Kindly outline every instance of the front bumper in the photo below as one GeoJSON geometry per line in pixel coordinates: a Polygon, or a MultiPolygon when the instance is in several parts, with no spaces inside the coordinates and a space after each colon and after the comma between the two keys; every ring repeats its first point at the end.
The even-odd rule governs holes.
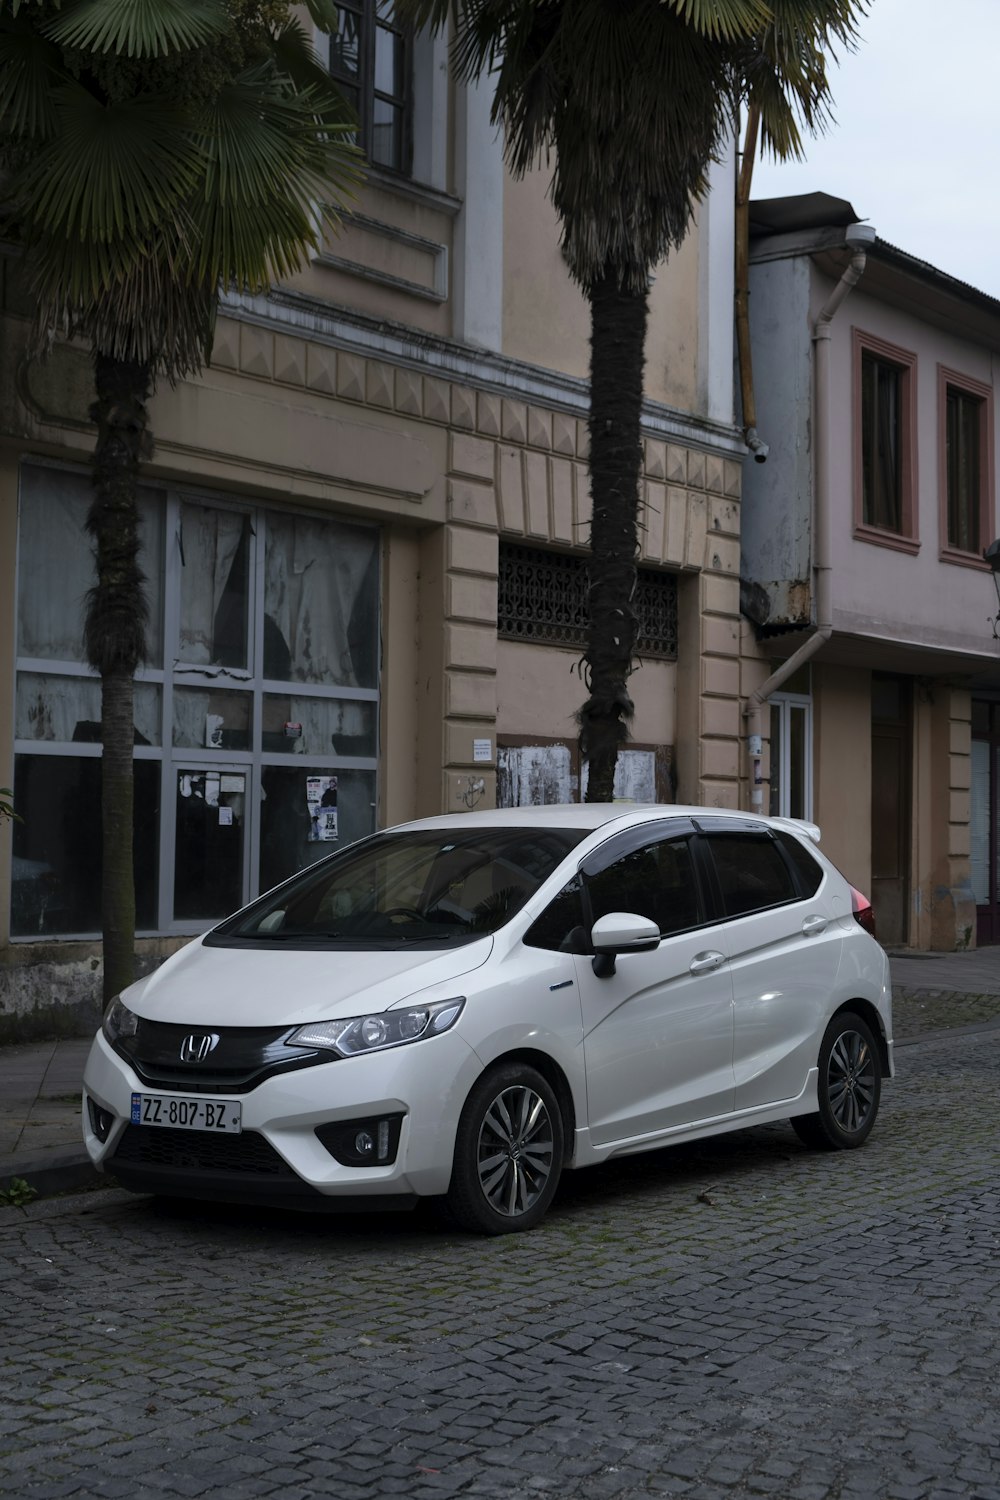
{"type": "Polygon", "coordinates": [[[309,1209],[406,1207],[418,1197],[446,1193],[450,1180],[456,1131],[462,1107],[482,1064],[462,1037],[452,1033],[362,1057],[340,1059],[270,1078],[247,1092],[228,1095],[242,1104],[242,1134],[232,1135],[129,1124],[133,1091],[169,1096],[169,1091],[146,1086],[99,1032],[93,1044],[84,1073],[83,1130],[88,1152],[97,1169],[112,1173],[124,1187],[137,1191],[236,1202],[270,1202],[309,1209]],[[402,1114],[396,1159],[389,1165],[347,1166],[338,1161],[316,1136],[316,1128],[333,1122],[402,1114]],[[93,1127],[89,1100],[115,1117],[103,1143],[93,1127]]]}

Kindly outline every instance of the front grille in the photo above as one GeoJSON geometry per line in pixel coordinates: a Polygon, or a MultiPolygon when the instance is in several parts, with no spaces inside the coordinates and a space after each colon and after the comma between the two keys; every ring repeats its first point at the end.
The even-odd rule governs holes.
{"type": "Polygon", "coordinates": [[[273,1075],[335,1060],[332,1052],[287,1047],[285,1040],[295,1028],[228,1027],[217,1030],[140,1019],[135,1036],[118,1040],[116,1048],[147,1086],[188,1093],[246,1093],[273,1075]],[[182,1045],[190,1035],[215,1036],[219,1039],[202,1061],[183,1062],[181,1056],[182,1045]]]}
{"type": "Polygon", "coordinates": [[[227,1175],[242,1174],[299,1181],[295,1173],[262,1135],[250,1130],[237,1135],[218,1135],[178,1129],[127,1125],[114,1154],[114,1164],[200,1172],[216,1172],[227,1175]]]}

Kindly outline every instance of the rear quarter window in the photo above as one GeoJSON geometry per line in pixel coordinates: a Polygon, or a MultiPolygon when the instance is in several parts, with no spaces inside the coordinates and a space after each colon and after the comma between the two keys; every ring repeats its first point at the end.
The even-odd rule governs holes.
{"type": "Polygon", "coordinates": [[[816,893],[824,877],[824,870],[818,861],[809,853],[808,848],[793,835],[784,831],[775,831],[775,838],[791,863],[798,878],[803,898],[811,897],[816,893]]]}
{"type": "Polygon", "coordinates": [[[729,918],[784,904],[801,898],[790,867],[776,843],[768,834],[738,833],[712,833],[707,839],[722,896],[724,913],[729,918]]]}

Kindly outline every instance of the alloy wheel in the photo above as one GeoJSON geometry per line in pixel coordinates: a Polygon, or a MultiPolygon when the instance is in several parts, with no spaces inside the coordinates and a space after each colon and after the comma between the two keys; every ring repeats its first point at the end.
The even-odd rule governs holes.
{"type": "Polygon", "coordinates": [[[855,1031],[845,1031],[837,1038],[831,1051],[828,1066],[828,1093],[831,1112],[837,1124],[846,1132],[855,1132],[864,1125],[876,1102],[877,1074],[873,1050],[867,1038],[855,1031]]]}
{"type": "Polygon", "coordinates": [[[526,1213],[544,1191],[553,1169],[555,1141],[552,1122],[545,1102],[535,1090],[523,1084],[505,1088],[496,1096],[484,1115],[478,1138],[478,1175],[483,1194],[496,1213],[511,1217],[526,1213]]]}

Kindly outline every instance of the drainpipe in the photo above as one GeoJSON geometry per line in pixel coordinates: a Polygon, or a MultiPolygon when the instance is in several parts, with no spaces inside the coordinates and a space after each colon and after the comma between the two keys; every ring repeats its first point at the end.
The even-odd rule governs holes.
{"type": "Polygon", "coordinates": [[[749,207],[752,175],[756,152],[760,117],[760,106],[752,103],[749,108],[740,170],[737,181],[735,212],[735,319],[744,439],[756,462],[765,463],[770,449],[757,431],[749,325],[749,207]]]}
{"type": "Polygon", "coordinates": [[[832,522],[829,492],[829,458],[830,438],[828,408],[830,382],[831,328],[833,317],[865,270],[868,249],[877,237],[874,227],[855,223],[845,230],[846,244],[854,250],[853,258],[817,317],[812,334],[814,349],[814,439],[813,568],[815,576],[816,626],[814,633],[749,696],[745,712],[751,772],[751,807],[754,812],[763,812],[762,741],[763,705],[780,686],[823,647],[832,635],[832,522]]]}

